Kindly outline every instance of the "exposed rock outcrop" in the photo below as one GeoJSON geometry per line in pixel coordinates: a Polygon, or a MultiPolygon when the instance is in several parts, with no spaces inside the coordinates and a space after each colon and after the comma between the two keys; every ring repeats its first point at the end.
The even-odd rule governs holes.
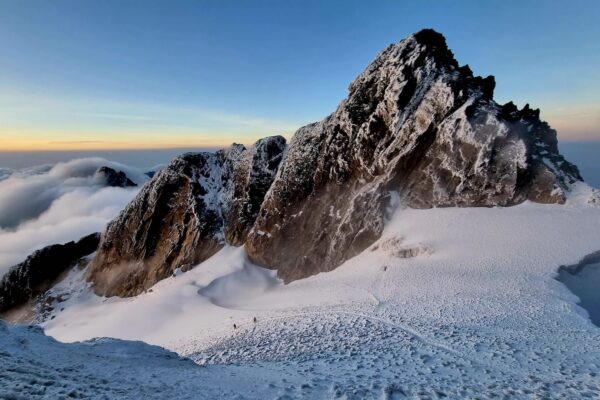
{"type": "Polygon", "coordinates": [[[592,206],[599,207],[600,205],[600,190],[594,188],[589,196],[587,203],[592,206]]]}
{"type": "Polygon", "coordinates": [[[373,245],[369,250],[374,251],[380,249],[389,256],[400,258],[409,258],[426,255],[430,255],[433,252],[430,247],[420,243],[412,245],[404,245],[402,237],[391,237],[383,240],[380,240],[373,245]]]}
{"type": "Polygon", "coordinates": [[[558,275],[554,278],[563,283],[573,294],[579,298],[578,304],[587,311],[590,319],[596,326],[600,327],[600,292],[598,288],[600,284],[600,250],[589,254],[584,257],[576,264],[559,266],[558,275]]]}
{"type": "Polygon", "coordinates": [[[0,280],[0,311],[4,311],[24,303],[47,290],[55,283],[57,278],[64,272],[75,265],[80,259],[96,251],[100,238],[100,233],[94,233],[83,238],[76,242],[69,242],[65,244],[58,244],[45,247],[32,253],[25,261],[12,267],[0,280]]]}
{"type": "Polygon", "coordinates": [[[274,178],[285,148],[285,140],[281,135],[259,140],[250,150],[239,144],[234,144],[231,148],[213,153],[188,153],[173,160],[166,169],[159,172],[144,186],[136,197],[117,218],[109,224],[103,235],[98,253],[89,267],[88,278],[94,282],[96,292],[101,294],[127,296],[137,294],[170,275],[178,268],[185,270],[211,256],[225,244],[226,236],[233,243],[241,243],[254,222],[264,196],[274,178]]]}
{"type": "Polygon", "coordinates": [[[460,206],[511,206],[527,200],[546,203],[563,203],[570,184],[581,179],[577,169],[558,153],[556,132],[539,119],[539,111],[525,107],[519,110],[512,102],[501,106],[493,100],[494,77],[475,77],[468,66],[459,66],[442,35],[432,30],[423,30],[384,50],[350,86],[348,96],[333,113],[322,121],[298,129],[285,153],[283,138],[260,141],[250,151],[239,145],[215,154],[206,153],[183,155],[153,178],[120,216],[109,225],[89,275],[99,293],[125,295],[136,294],[168,275],[177,267],[186,268],[214,254],[226,241],[235,245],[245,244],[248,255],[256,263],[275,270],[287,282],[332,269],[368,247],[380,237],[388,214],[399,204],[418,208],[460,206]]]}
{"type": "Polygon", "coordinates": [[[134,187],[138,185],[130,179],[123,171],[117,171],[110,167],[106,166],[102,166],[96,171],[95,176],[104,181],[106,186],[119,187],[134,187]]]}

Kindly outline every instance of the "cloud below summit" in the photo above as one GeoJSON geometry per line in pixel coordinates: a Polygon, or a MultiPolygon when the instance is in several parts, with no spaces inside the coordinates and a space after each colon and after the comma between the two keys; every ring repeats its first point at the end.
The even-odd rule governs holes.
{"type": "Polygon", "coordinates": [[[11,266],[22,261],[33,251],[48,245],[76,240],[87,234],[102,230],[105,226],[133,197],[137,192],[137,188],[106,187],[95,173],[100,166],[107,166],[125,172],[135,183],[142,184],[147,178],[140,170],[101,158],[84,158],[56,164],[13,171],[7,170],[3,171],[4,180],[0,180],[0,276],[11,266]]]}

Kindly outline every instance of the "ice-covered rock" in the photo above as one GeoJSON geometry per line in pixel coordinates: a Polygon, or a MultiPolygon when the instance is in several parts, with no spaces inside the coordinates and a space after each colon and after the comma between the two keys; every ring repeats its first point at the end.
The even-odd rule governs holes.
{"type": "Polygon", "coordinates": [[[259,140],[246,154],[244,168],[238,168],[238,177],[230,198],[227,216],[228,223],[225,228],[226,239],[230,244],[242,245],[258,214],[264,198],[274,179],[283,156],[286,144],[284,138],[279,136],[259,140]]]}
{"type": "Polygon", "coordinates": [[[277,269],[278,275],[287,282],[332,269],[369,246],[380,237],[393,194],[398,192],[405,206],[420,208],[444,206],[509,206],[528,200],[546,203],[563,203],[569,184],[581,179],[577,168],[559,155],[555,131],[539,118],[539,111],[525,106],[521,111],[511,103],[500,105],[493,100],[494,77],[475,77],[468,66],[459,66],[442,35],[432,30],[423,30],[384,50],[350,86],[348,95],[335,112],[321,122],[300,128],[292,140],[286,156],[246,244],[249,256],[256,263],[277,269]]]}

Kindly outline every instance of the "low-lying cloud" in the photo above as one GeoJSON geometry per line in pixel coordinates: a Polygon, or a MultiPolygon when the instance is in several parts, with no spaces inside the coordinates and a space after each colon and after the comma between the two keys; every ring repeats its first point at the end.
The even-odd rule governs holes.
{"type": "Polygon", "coordinates": [[[125,172],[129,178],[139,185],[143,184],[148,178],[142,171],[119,163],[112,162],[102,158],[85,158],[57,164],[53,166],[44,166],[15,171],[4,170],[4,179],[0,178],[0,276],[4,274],[9,267],[22,261],[33,251],[48,245],[76,240],[87,234],[103,230],[109,220],[115,217],[135,195],[140,188],[106,187],[102,178],[95,174],[98,167],[105,166],[125,172]]]}

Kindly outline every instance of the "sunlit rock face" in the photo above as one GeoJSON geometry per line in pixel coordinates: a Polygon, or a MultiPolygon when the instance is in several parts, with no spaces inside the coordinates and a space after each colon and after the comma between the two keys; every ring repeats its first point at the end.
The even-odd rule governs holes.
{"type": "Polygon", "coordinates": [[[493,100],[494,77],[475,77],[468,66],[459,66],[442,35],[432,30],[423,30],[384,50],[350,86],[348,97],[323,121],[299,128],[287,148],[282,137],[264,138],[249,149],[237,144],[226,151],[181,155],[143,187],[135,200],[108,227],[88,275],[99,294],[136,295],[179,268],[187,269],[212,255],[226,243],[245,246],[250,259],[257,264],[277,270],[279,276],[286,282],[331,270],[374,243],[381,235],[387,215],[398,205],[419,208],[461,206],[511,206],[527,200],[545,203],[563,203],[570,184],[581,179],[577,168],[559,155],[555,131],[539,118],[539,110],[519,109],[511,103],[500,105],[493,100]]]}
{"type": "Polygon", "coordinates": [[[233,243],[241,243],[254,222],[263,197],[270,186],[281,160],[286,141],[280,135],[259,140],[250,150],[237,143],[228,149],[212,153],[188,153],[174,159],[167,168],[159,172],[144,186],[136,197],[117,218],[110,223],[103,234],[99,250],[88,271],[88,278],[93,282],[97,294],[127,296],[137,294],[170,275],[177,269],[186,270],[211,256],[224,246],[226,236],[233,243]]]}
{"type": "Polygon", "coordinates": [[[291,141],[287,155],[260,212],[246,245],[250,258],[259,264],[277,269],[280,277],[289,281],[334,268],[366,248],[381,235],[387,210],[395,198],[408,207],[424,208],[442,206],[509,206],[528,200],[546,203],[562,203],[569,184],[581,178],[576,167],[568,162],[558,153],[556,132],[539,119],[539,111],[525,107],[520,111],[511,103],[500,105],[493,100],[494,77],[475,77],[468,66],[460,67],[447,46],[443,36],[432,30],[423,30],[384,50],[350,86],[348,95],[335,112],[321,122],[301,128],[291,141]]]}

